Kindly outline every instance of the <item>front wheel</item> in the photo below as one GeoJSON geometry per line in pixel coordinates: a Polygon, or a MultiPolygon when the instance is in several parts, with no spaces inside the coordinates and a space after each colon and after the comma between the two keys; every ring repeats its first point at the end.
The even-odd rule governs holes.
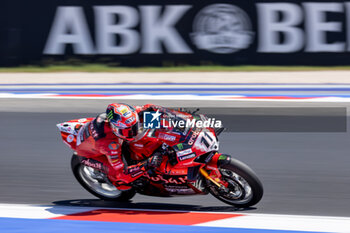
{"type": "Polygon", "coordinates": [[[261,199],[263,195],[263,188],[262,184],[252,169],[245,164],[233,158],[228,155],[222,155],[226,157],[225,162],[220,163],[219,159],[218,167],[224,181],[227,182],[228,186],[225,190],[220,189],[219,187],[213,184],[208,180],[209,191],[218,199],[226,203],[234,206],[240,208],[246,208],[254,205],[258,203],[261,199]]]}
{"type": "Polygon", "coordinates": [[[98,170],[80,163],[80,160],[77,155],[73,155],[71,161],[71,168],[75,177],[80,184],[89,192],[95,196],[101,199],[109,201],[126,201],[130,199],[135,195],[135,191],[132,189],[124,191],[118,189],[111,183],[107,177],[107,175],[98,170]]]}

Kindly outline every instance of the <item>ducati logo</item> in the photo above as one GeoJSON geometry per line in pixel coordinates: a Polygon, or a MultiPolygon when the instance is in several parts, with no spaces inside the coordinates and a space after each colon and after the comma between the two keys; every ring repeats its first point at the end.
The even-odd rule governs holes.
{"type": "Polygon", "coordinates": [[[193,25],[193,32],[192,36],[193,42],[199,49],[207,50],[214,53],[221,53],[223,54],[236,52],[236,51],[248,48],[253,41],[254,34],[251,30],[251,23],[247,14],[241,9],[233,5],[227,4],[213,4],[202,9],[195,17],[193,25]]]}

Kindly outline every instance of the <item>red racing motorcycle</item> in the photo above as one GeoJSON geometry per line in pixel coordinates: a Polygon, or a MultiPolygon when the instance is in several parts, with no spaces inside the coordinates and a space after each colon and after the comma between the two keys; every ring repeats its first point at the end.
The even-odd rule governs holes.
{"type": "MultiPolygon", "coordinates": [[[[193,124],[189,127],[183,124],[177,124],[181,121],[208,120],[205,115],[182,111],[163,108],[161,112],[162,124],[160,128],[146,128],[140,127],[140,132],[133,142],[123,145],[123,154],[127,164],[131,165],[149,157],[156,151],[161,151],[163,158],[162,164],[157,168],[144,173],[142,177],[131,183],[131,188],[125,189],[113,184],[107,177],[112,168],[104,155],[83,157],[74,152],[71,161],[71,167],[74,175],[80,184],[93,195],[104,200],[115,201],[125,201],[130,199],[137,193],[145,195],[168,197],[179,195],[211,194],[221,201],[239,208],[249,207],[258,203],[263,195],[263,186],[254,171],[245,164],[229,155],[218,153],[219,145],[218,136],[224,130],[223,126],[215,129],[213,125],[197,127],[193,124]]],[[[82,133],[83,126],[93,120],[93,118],[84,118],[57,124],[64,143],[74,150],[82,133]]]]}

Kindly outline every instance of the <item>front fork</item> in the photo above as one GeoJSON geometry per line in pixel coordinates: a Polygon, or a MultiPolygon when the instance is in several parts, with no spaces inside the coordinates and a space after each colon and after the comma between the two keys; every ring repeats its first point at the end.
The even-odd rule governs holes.
{"type": "Polygon", "coordinates": [[[220,178],[215,178],[215,179],[210,176],[204,168],[200,168],[199,172],[200,170],[200,172],[203,176],[205,178],[209,180],[214,184],[219,187],[222,187],[223,184],[219,183],[221,181],[215,181],[219,179],[220,178]]]}
{"type": "Polygon", "coordinates": [[[223,155],[220,153],[216,153],[212,158],[210,162],[206,164],[206,166],[200,168],[199,171],[202,175],[205,178],[222,190],[224,190],[228,187],[228,183],[223,180],[220,172],[218,168],[221,164],[228,163],[230,159],[230,157],[223,155]]]}

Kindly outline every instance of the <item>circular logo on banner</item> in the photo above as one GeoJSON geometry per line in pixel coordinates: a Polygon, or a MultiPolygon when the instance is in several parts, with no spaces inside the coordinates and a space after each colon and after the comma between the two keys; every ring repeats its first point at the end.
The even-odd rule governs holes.
{"type": "Polygon", "coordinates": [[[248,48],[253,41],[254,34],[251,30],[251,23],[249,17],[242,9],[230,4],[212,4],[202,9],[195,17],[193,25],[193,32],[192,36],[193,42],[197,47],[199,49],[207,50],[214,53],[221,53],[223,54],[236,52],[236,51],[248,48]]]}

